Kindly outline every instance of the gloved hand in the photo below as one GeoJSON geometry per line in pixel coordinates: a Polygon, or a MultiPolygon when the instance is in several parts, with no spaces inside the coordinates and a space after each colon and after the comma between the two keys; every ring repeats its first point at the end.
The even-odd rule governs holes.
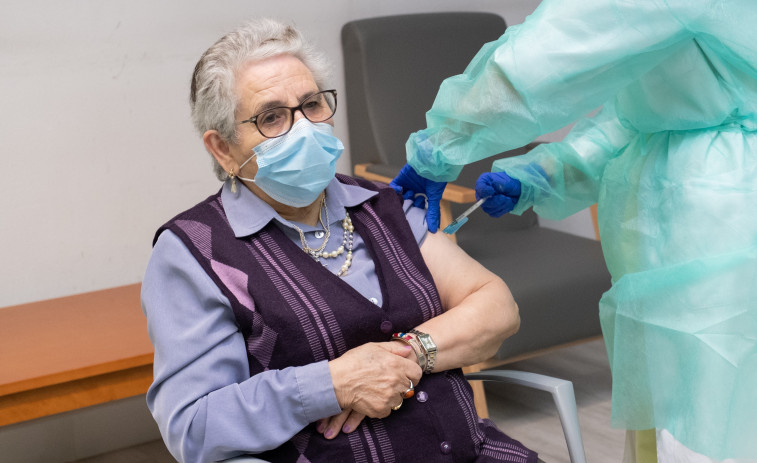
{"type": "Polygon", "coordinates": [[[504,172],[489,172],[481,175],[478,179],[475,186],[476,199],[488,198],[482,205],[482,209],[491,216],[497,218],[513,210],[519,199],[521,194],[521,182],[509,176],[504,172]]]}
{"type": "MultiPolygon", "coordinates": [[[[397,193],[402,195],[404,199],[416,199],[416,195],[421,194],[425,195],[427,204],[426,222],[428,229],[431,233],[435,233],[438,229],[440,224],[440,203],[444,190],[446,186],[446,182],[438,182],[427,179],[421,176],[407,163],[401,170],[397,177],[393,179],[390,185],[397,193]]],[[[423,207],[423,201],[416,200],[413,204],[417,207],[423,207]]]]}

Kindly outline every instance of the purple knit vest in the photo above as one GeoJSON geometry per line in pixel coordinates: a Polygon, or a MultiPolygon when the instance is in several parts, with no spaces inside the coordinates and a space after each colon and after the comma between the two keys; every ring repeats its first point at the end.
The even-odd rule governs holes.
{"type": "MultiPolygon", "coordinates": [[[[400,198],[391,188],[363,180],[337,175],[339,181],[379,192],[376,196],[349,211],[357,233],[362,237],[374,262],[383,297],[383,307],[378,307],[306,254],[272,222],[251,236],[236,238],[227,220],[219,193],[174,218],[158,230],[155,240],[163,230],[169,229],[179,237],[228,299],[246,344],[251,374],[337,358],[350,349],[368,342],[388,341],[391,332],[406,331],[443,312],[438,293],[405,217],[400,198]]],[[[487,420],[480,420],[475,411],[470,387],[459,369],[424,376],[416,388],[416,396],[404,402],[403,407],[383,419],[365,419],[356,431],[326,441],[311,423],[281,447],[256,456],[270,462],[436,462],[500,461],[532,463],[537,455],[500,432],[487,420]]]]}

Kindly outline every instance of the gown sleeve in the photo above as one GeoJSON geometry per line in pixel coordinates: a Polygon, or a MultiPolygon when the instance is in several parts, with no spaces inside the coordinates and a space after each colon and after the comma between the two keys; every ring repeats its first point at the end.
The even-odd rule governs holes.
{"type": "Polygon", "coordinates": [[[602,174],[607,163],[619,154],[632,138],[636,132],[625,127],[618,119],[612,105],[607,105],[596,116],[580,120],[562,142],[540,145],[524,155],[501,159],[494,162],[492,171],[506,171],[508,175],[521,181],[521,197],[512,212],[519,215],[533,205],[536,214],[554,220],[560,220],[577,212],[597,202],[602,174]]]}
{"type": "Polygon", "coordinates": [[[436,181],[453,181],[466,164],[527,144],[543,134],[552,132],[584,116],[608,101],[620,90],[673,54],[694,33],[684,26],[678,11],[661,0],[643,0],[632,2],[616,0],[545,0],[523,24],[510,27],[501,38],[484,46],[461,75],[450,77],[443,82],[432,107],[427,113],[427,128],[410,136],[406,145],[408,162],[420,175],[436,181]]]}

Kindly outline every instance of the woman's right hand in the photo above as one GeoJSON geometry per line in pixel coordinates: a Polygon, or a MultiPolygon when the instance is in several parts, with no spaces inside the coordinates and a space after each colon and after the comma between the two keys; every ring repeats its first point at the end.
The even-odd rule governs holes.
{"type": "Polygon", "coordinates": [[[422,375],[422,371],[416,360],[416,356],[411,347],[399,342],[385,342],[381,343],[368,343],[350,350],[340,357],[328,363],[338,403],[343,410],[350,409],[354,412],[373,418],[384,418],[403,400],[402,395],[410,386],[410,382],[416,386],[422,375]]]}

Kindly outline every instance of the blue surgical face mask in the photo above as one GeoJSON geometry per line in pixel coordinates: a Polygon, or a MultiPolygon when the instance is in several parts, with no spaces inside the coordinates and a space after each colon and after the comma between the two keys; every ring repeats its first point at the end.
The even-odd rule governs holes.
{"type": "Polygon", "coordinates": [[[313,203],[334,177],[336,172],[336,162],[344,149],[342,142],[333,135],[332,126],[325,123],[311,123],[304,117],[296,122],[288,133],[280,137],[265,140],[253,149],[253,155],[241,165],[240,169],[253,158],[257,157],[258,170],[254,179],[236,177],[242,180],[253,182],[272,198],[278,202],[295,207],[303,207],[313,203]]]}

